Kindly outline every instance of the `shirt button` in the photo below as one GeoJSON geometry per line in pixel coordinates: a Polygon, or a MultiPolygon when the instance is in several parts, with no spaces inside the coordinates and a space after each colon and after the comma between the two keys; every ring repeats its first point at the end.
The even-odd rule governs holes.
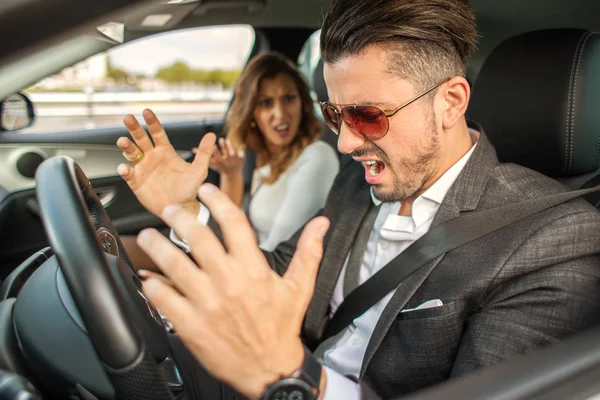
{"type": "Polygon", "coordinates": [[[380,243],[380,248],[385,251],[386,250],[388,249],[388,245],[387,242],[384,242],[380,243]]]}
{"type": "Polygon", "coordinates": [[[355,346],[359,346],[361,342],[362,341],[358,338],[353,338],[351,342],[352,345],[355,346]]]}

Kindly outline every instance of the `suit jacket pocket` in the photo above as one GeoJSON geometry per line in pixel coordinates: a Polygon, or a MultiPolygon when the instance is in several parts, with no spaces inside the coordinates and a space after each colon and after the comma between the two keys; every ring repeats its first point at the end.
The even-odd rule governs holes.
{"type": "Polygon", "coordinates": [[[439,307],[411,311],[404,313],[399,313],[387,332],[369,364],[366,373],[369,384],[384,398],[390,398],[399,394],[413,391],[447,379],[459,346],[462,333],[468,313],[467,308],[462,300],[456,300],[439,307]]]}
{"type": "Polygon", "coordinates": [[[457,301],[452,301],[441,306],[402,312],[398,315],[397,320],[407,320],[414,319],[431,318],[445,315],[451,313],[456,312],[457,308],[457,301]]]}

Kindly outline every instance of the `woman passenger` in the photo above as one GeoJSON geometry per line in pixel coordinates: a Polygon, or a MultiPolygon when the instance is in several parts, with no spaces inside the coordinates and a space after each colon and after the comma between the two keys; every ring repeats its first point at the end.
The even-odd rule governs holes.
{"type": "Polygon", "coordinates": [[[241,206],[244,193],[243,167],[245,149],[256,153],[256,165],[253,172],[248,209],[249,218],[256,232],[260,247],[268,251],[272,250],[281,242],[286,240],[322,208],[335,177],[339,171],[339,160],[333,148],[325,142],[318,140],[322,125],[315,115],[309,87],[293,63],[279,53],[270,52],[256,56],[248,63],[237,84],[234,99],[226,117],[226,139],[219,140],[219,149],[215,148],[210,167],[220,173],[221,189],[235,202],[241,206]]]}

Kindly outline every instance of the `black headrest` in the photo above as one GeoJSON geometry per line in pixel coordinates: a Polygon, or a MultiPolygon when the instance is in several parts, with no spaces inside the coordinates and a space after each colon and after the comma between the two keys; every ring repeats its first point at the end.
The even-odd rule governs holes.
{"type": "Polygon", "coordinates": [[[554,29],[527,33],[509,39],[499,45],[487,59],[475,81],[468,112],[468,118],[480,123],[490,140],[495,146],[501,161],[517,163],[552,177],[573,177],[598,170],[600,158],[600,32],[571,29],[554,29]]]}
{"type": "Polygon", "coordinates": [[[320,59],[313,73],[313,88],[317,95],[318,102],[327,101],[328,99],[327,90],[324,78],[323,69],[324,65],[322,60],[320,59]]]}

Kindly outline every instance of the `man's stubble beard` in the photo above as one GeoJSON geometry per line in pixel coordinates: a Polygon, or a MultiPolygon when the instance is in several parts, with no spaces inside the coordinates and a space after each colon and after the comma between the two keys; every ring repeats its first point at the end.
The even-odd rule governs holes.
{"type": "MultiPolygon", "coordinates": [[[[372,186],[373,194],[377,199],[383,202],[398,202],[406,199],[414,195],[419,192],[426,182],[430,180],[434,173],[435,163],[439,158],[440,148],[439,137],[435,123],[436,122],[432,111],[428,117],[430,129],[428,129],[429,135],[428,143],[419,152],[416,156],[409,157],[401,157],[390,170],[394,179],[393,186],[391,190],[383,188],[380,184],[372,186]],[[395,171],[402,171],[402,175],[404,179],[399,178],[395,171]]],[[[391,160],[386,156],[388,164],[391,160]]]]}

